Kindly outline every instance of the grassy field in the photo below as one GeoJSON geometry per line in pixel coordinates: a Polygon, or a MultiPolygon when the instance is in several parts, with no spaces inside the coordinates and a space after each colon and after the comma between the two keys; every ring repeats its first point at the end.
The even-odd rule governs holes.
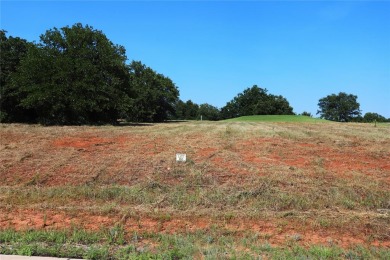
{"type": "Polygon", "coordinates": [[[304,122],[198,122],[197,121],[113,127],[109,126],[40,127],[36,125],[0,124],[0,254],[44,255],[96,259],[260,259],[390,259],[390,125],[351,124],[304,122]],[[179,152],[187,154],[187,163],[177,163],[174,156],[179,152]]]}
{"type": "Polygon", "coordinates": [[[247,121],[254,122],[291,122],[318,123],[331,122],[323,119],[315,118],[314,118],[306,116],[296,115],[254,115],[252,116],[244,116],[236,118],[226,120],[226,121],[231,122],[243,122],[247,121]]]}

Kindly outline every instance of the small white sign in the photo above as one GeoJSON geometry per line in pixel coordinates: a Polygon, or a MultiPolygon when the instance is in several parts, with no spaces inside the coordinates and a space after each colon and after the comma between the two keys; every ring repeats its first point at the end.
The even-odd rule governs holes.
{"type": "Polygon", "coordinates": [[[186,162],[186,154],[177,153],[176,156],[176,162],[186,162]]]}

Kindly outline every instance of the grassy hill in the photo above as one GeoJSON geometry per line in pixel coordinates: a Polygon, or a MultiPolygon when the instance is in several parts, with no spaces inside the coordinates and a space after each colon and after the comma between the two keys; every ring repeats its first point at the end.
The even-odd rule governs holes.
{"type": "Polygon", "coordinates": [[[254,115],[250,116],[244,116],[236,118],[226,120],[226,121],[235,122],[247,121],[262,122],[330,122],[327,120],[322,119],[307,117],[309,116],[293,115],[254,115]]]}

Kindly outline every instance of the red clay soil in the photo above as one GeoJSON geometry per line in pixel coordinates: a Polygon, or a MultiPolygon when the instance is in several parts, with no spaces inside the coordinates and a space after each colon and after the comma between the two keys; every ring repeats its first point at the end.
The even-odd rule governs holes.
{"type": "MultiPolygon", "coordinates": [[[[319,168],[335,173],[341,178],[348,178],[349,174],[356,172],[365,174],[390,185],[390,155],[387,150],[375,152],[376,148],[368,142],[360,140],[345,142],[321,142],[316,139],[294,140],[282,138],[241,138],[235,142],[231,143],[211,139],[206,143],[200,142],[199,134],[189,134],[180,143],[171,141],[169,136],[138,133],[127,134],[107,133],[102,134],[97,131],[79,133],[75,132],[65,135],[16,132],[1,132],[1,186],[17,186],[30,184],[47,186],[77,185],[89,182],[99,178],[101,184],[110,183],[131,185],[157,171],[168,172],[172,170],[173,156],[177,151],[185,151],[194,163],[207,165],[207,173],[219,176],[222,181],[234,181],[242,175],[266,173],[268,167],[285,167],[315,172],[319,168]],[[15,150],[21,151],[16,155],[15,150]]],[[[173,233],[200,229],[207,230],[214,224],[232,231],[241,231],[250,230],[266,236],[270,243],[274,245],[284,244],[286,240],[299,234],[299,243],[306,245],[335,243],[343,248],[354,244],[367,243],[366,239],[367,235],[358,227],[358,233],[322,228],[310,229],[292,221],[281,227],[277,225],[278,219],[266,220],[255,220],[236,218],[228,222],[199,218],[193,219],[173,216],[172,219],[162,221],[144,216],[138,219],[115,216],[99,216],[85,212],[73,213],[49,210],[7,209],[3,205],[0,209],[0,228],[26,229],[31,228],[66,228],[76,225],[91,229],[98,229],[103,226],[111,226],[120,221],[128,231],[140,231],[173,233]]],[[[390,247],[390,240],[367,242],[372,245],[390,247]]],[[[388,138],[382,145],[386,147],[390,147],[390,142],[388,138]]]]}
{"type": "MultiPolygon", "coordinates": [[[[390,172],[390,162],[388,154],[380,157],[375,157],[369,154],[366,148],[361,146],[347,149],[340,147],[335,148],[320,143],[318,144],[294,142],[282,139],[268,138],[263,138],[243,142],[242,144],[237,144],[237,148],[240,154],[242,154],[245,161],[253,163],[262,164],[266,163],[270,164],[281,163],[287,166],[304,167],[309,167],[317,163],[322,165],[326,170],[335,171],[339,173],[343,173],[347,171],[363,171],[369,174],[371,170],[376,168],[388,173],[390,172]],[[270,147],[266,156],[262,157],[256,156],[256,151],[259,151],[265,145],[270,147]]],[[[390,176],[386,174],[387,181],[390,176]]]]}
{"type": "Polygon", "coordinates": [[[270,244],[274,246],[285,245],[286,241],[293,241],[306,246],[315,244],[330,245],[335,245],[345,248],[358,244],[367,244],[390,248],[390,241],[367,241],[363,238],[369,234],[363,234],[359,235],[360,230],[354,234],[334,229],[322,228],[309,229],[294,221],[290,221],[282,225],[278,225],[278,219],[256,220],[237,218],[226,221],[213,220],[206,218],[176,217],[172,219],[166,219],[162,220],[143,216],[139,218],[133,218],[124,216],[112,215],[102,216],[85,213],[74,213],[70,214],[65,212],[48,210],[43,211],[39,210],[13,210],[0,212],[0,227],[5,228],[12,228],[17,230],[40,229],[60,229],[76,227],[84,228],[88,230],[99,230],[103,227],[111,227],[118,223],[122,225],[127,232],[136,232],[140,233],[145,232],[174,234],[184,232],[193,232],[199,230],[207,231],[216,226],[224,230],[234,232],[239,236],[240,232],[244,233],[249,230],[259,235],[259,239],[265,240],[270,244]]]}
{"type": "MultiPolygon", "coordinates": [[[[46,185],[57,185],[86,183],[91,180],[93,170],[99,166],[114,176],[120,171],[121,179],[117,176],[116,182],[122,184],[132,184],[128,182],[142,170],[142,175],[152,174],[157,168],[164,170],[171,168],[172,160],[167,160],[177,151],[183,150],[182,147],[192,147],[188,152],[191,156],[192,160],[198,163],[210,163],[209,171],[217,175],[228,173],[232,176],[253,173],[250,169],[255,169],[257,173],[261,173],[268,166],[282,166],[306,169],[321,167],[340,176],[348,177],[348,173],[354,172],[360,172],[390,184],[390,155],[386,153],[373,153],[363,144],[352,146],[339,146],[332,144],[294,141],[278,138],[260,138],[238,141],[225,150],[222,143],[209,143],[205,145],[199,144],[195,136],[190,136],[183,145],[171,143],[168,138],[150,138],[150,136],[139,134],[102,137],[95,133],[84,133],[80,135],[41,140],[42,150],[22,155],[18,163],[8,163],[15,158],[2,158],[1,163],[6,166],[6,170],[2,172],[2,177],[6,185],[20,184],[21,179],[30,180],[38,174],[43,178],[42,182],[46,185]],[[85,167],[85,162],[91,162],[91,174],[86,174],[85,167]],[[65,155],[69,155],[64,162],[57,158],[65,155]],[[47,160],[41,160],[42,156],[47,160]]],[[[2,141],[12,151],[12,146],[27,140],[28,136],[7,133],[7,135],[2,137],[2,141]]]]}

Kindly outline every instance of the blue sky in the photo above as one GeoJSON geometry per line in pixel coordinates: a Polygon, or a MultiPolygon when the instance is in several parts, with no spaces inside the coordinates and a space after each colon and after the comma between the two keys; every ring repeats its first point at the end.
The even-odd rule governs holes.
{"type": "Polygon", "coordinates": [[[362,113],[376,112],[390,119],[390,17],[390,1],[384,1],[145,1],[7,1],[1,0],[1,29],[8,30],[8,35],[38,42],[41,34],[54,27],[59,28],[79,22],[103,31],[113,43],[122,45],[126,48],[129,61],[140,60],[146,65],[172,79],[180,90],[180,98],[185,101],[189,99],[197,103],[208,103],[221,108],[236,95],[254,84],[267,89],[270,93],[285,96],[297,114],[306,111],[316,114],[318,100],[330,94],[342,92],[357,95],[362,113]]]}

